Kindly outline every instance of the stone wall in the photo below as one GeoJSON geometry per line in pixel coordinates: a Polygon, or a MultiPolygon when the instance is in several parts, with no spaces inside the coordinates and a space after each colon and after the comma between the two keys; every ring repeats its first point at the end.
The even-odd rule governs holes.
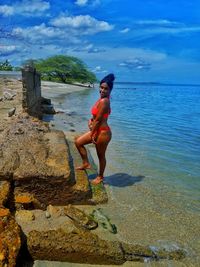
{"type": "Polygon", "coordinates": [[[23,93],[22,102],[22,106],[25,112],[26,111],[28,114],[33,115],[39,117],[41,116],[41,79],[40,75],[36,70],[36,69],[30,66],[25,66],[22,70],[23,93]]]}

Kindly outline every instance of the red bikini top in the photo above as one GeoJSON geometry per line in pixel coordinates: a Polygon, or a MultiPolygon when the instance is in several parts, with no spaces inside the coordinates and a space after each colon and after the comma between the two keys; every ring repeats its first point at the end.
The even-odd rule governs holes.
{"type": "MultiPolygon", "coordinates": [[[[91,109],[91,113],[94,117],[95,116],[98,114],[98,108],[97,107],[99,103],[101,100],[100,98],[98,101],[97,99],[97,101],[91,109]]],[[[107,113],[103,114],[103,118],[108,118],[111,112],[111,110],[109,110],[109,113],[107,113]]]]}

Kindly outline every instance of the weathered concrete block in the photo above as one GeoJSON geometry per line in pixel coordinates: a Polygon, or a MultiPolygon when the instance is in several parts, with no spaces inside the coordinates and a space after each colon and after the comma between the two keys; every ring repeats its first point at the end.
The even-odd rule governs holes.
{"type": "MultiPolygon", "coordinates": [[[[37,208],[45,207],[50,204],[57,205],[63,205],[67,203],[73,193],[72,185],[75,183],[74,177],[73,177],[70,165],[69,151],[64,135],[61,131],[55,131],[51,132],[45,133],[43,138],[45,142],[44,146],[36,143],[36,141],[34,142],[34,146],[31,151],[27,151],[20,156],[21,163],[18,168],[14,171],[13,175],[13,179],[17,181],[17,185],[15,189],[15,196],[26,193],[32,196],[32,198],[38,201],[39,205],[40,206],[36,205],[37,208]]],[[[33,203],[37,203],[34,200],[33,203]]]]}
{"type": "Polygon", "coordinates": [[[76,262],[80,263],[97,264],[121,264],[125,262],[124,255],[119,242],[114,242],[102,240],[96,235],[90,232],[86,231],[81,232],[77,230],[70,233],[63,232],[61,229],[56,231],[52,230],[45,232],[34,231],[30,232],[27,238],[28,248],[29,252],[33,258],[33,259],[44,260],[76,262]]]}
{"type": "MultiPolygon", "coordinates": [[[[84,198],[85,200],[85,204],[89,204],[94,205],[102,203],[106,203],[108,202],[108,198],[105,187],[104,187],[103,183],[100,184],[96,186],[94,186],[89,182],[88,177],[92,176],[95,177],[97,176],[97,167],[96,167],[91,155],[89,151],[88,150],[88,155],[90,163],[92,167],[92,168],[85,171],[76,170],[76,166],[80,166],[82,163],[82,161],[77,149],[74,144],[74,140],[77,135],[78,134],[74,134],[67,132],[65,132],[65,136],[68,141],[68,142],[73,159],[74,170],[75,180],[76,178],[76,183],[74,186],[74,190],[78,192],[83,192],[87,193],[84,198]]],[[[77,202],[72,202],[75,204],[83,203],[84,201],[77,198],[77,202]]],[[[78,194],[83,196],[83,193],[82,194],[78,194]]]]}
{"type": "Polygon", "coordinates": [[[36,73],[36,69],[30,66],[25,66],[22,70],[23,91],[23,95],[22,106],[26,112],[27,112],[31,115],[41,115],[40,105],[41,103],[41,80],[40,75],[37,71],[36,73]]]}

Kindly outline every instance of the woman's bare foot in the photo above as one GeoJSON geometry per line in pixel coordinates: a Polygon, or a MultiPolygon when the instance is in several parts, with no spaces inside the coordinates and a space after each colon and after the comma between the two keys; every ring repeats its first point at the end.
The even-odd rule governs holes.
{"type": "Polygon", "coordinates": [[[88,163],[84,163],[86,164],[82,164],[81,166],[76,167],[76,170],[81,170],[90,169],[91,167],[92,166],[88,163]]]}
{"type": "Polygon", "coordinates": [[[94,185],[97,185],[101,183],[102,181],[103,183],[103,177],[102,176],[98,176],[93,180],[90,182],[94,185]]]}

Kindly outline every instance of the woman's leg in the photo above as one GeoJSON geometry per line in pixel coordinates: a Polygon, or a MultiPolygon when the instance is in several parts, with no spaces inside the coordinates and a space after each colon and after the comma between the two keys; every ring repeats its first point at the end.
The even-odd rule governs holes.
{"type": "Polygon", "coordinates": [[[109,131],[101,131],[99,135],[97,140],[96,147],[97,154],[99,161],[99,173],[97,177],[91,182],[94,184],[98,184],[103,181],[104,173],[106,165],[106,159],[105,155],[108,144],[110,142],[111,138],[111,132],[109,131]]]}
{"type": "Polygon", "coordinates": [[[84,146],[84,145],[88,144],[92,142],[91,137],[91,132],[88,132],[75,139],[75,144],[81,156],[83,164],[75,169],[79,170],[83,170],[89,168],[91,168],[88,158],[87,151],[84,146]]]}

